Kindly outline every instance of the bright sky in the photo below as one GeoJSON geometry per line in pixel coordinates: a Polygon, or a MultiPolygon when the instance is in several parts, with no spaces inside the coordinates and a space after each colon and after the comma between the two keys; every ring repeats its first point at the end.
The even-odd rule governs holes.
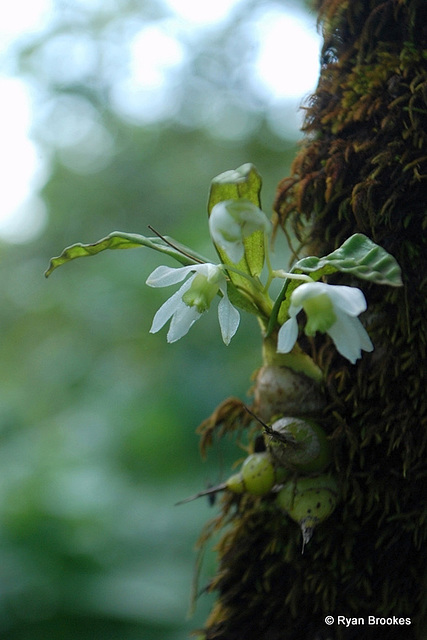
{"type": "MultiPolygon", "coordinates": [[[[30,138],[32,101],[29,86],[5,72],[0,73],[0,102],[2,106],[2,116],[0,120],[0,173],[2,180],[0,195],[0,239],[11,242],[26,242],[39,234],[43,227],[46,217],[46,211],[43,203],[36,193],[43,180],[44,164],[30,138]]],[[[23,34],[38,30],[45,24],[51,4],[51,0],[16,0],[12,3],[5,3],[0,10],[0,39],[3,55],[0,59],[3,68],[7,67],[7,58],[4,54],[17,38],[23,34]]]]}
{"type": "Polygon", "coordinates": [[[281,99],[288,98],[296,98],[300,99],[316,87],[319,71],[319,61],[320,39],[315,29],[314,20],[312,26],[308,24],[306,17],[300,13],[286,13],[277,9],[265,13],[257,23],[257,33],[262,46],[257,66],[259,80],[261,84],[269,94],[281,99]]]}
{"type": "Polygon", "coordinates": [[[166,4],[172,9],[174,13],[188,23],[198,26],[215,23],[225,18],[233,7],[242,2],[242,0],[206,0],[203,2],[195,2],[195,0],[166,0],[166,4]]]}
{"type": "MultiPolygon", "coordinates": [[[[0,168],[3,179],[0,194],[0,238],[9,242],[19,243],[34,239],[42,230],[47,217],[42,201],[35,195],[46,174],[46,163],[30,138],[30,132],[33,104],[31,90],[24,82],[4,73],[0,78],[0,98],[2,106],[0,161],[0,168]]],[[[164,0],[176,15],[156,26],[151,24],[141,30],[130,44],[133,56],[128,77],[123,79],[117,88],[117,109],[135,111],[146,122],[167,115],[168,102],[165,98],[168,72],[184,60],[184,51],[178,39],[180,29],[188,32],[211,26],[225,18],[233,7],[246,0],[206,0],[202,3],[191,0],[164,0]],[[140,104],[151,104],[151,112],[144,112],[140,104]],[[149,95],[150,99],[141,100],[141,91],[145,99],[149,95]],[[133,102],[133,96],[140,97],[133,102]],[[137,64],[143,59],[144,65],[137,64]]],[[[304,14],[285,11],[283,4],[265,4],[254,17],[254,36],[260,49],[256,70],[257,76],[257,92],[271,103],[292,99],[295,104],[295,113],[302,98],[314,89],[317,79],[319,66],[318,62],[320,42],[313,19],[311,25],[304,14]],[[277,60],[282,62],[277,68],[277,60]]],[[[0,11],[0,39],[7,47],[22,35],[40,30],[49,19],[52,0],[15,0],[0,11]]],[[[90,0],[81,0],[82,4],[90,0]]]]}

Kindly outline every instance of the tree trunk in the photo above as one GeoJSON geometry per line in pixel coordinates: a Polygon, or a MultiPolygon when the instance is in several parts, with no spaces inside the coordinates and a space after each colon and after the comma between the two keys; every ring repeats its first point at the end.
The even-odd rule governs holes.
{"type": "MultiPolygon", "coordinates": [[[[317,412],[334,446],[334,470],[341,484],[342,501],[333,515],[317,529],[302,555],[300,529],[277,508],[273,499],[224,495],[217,525],[229,525],[218,547],[219,568],[209,588],[217,593],[217,600],[201,636],[206,640],[333,640],[398,638],[424,640],[427,636],[426,612],[427,500],[426,480],[427,414],[427,286],[426,217],[427,203],[427,3],[423,0],[325,0],[318,5],[324,37],[320,82],[305,116],[306,141],[294,163],[292,176],[279,185],[276,203],[278,224],[291,223],[307,254],[326,255],[357,231],[370,237],[395,257],[402,268],[404,287],[397,289],[366,284],[361,285],[369,304],[366,324],[375,349],[354,366],[341,357],[323,335],[304,345],[324,373],[324,407],[317,412]],[[334,623],[328,626],[324,617],[334,616],[334,623]]],[[[236,417],[225,409],[210,426],[236,417]]],[[[335,276],[334,282],[352,284],[347,278],[335,276]]],[[[265,391],[257,389],[255,409],[265,391]]]]}

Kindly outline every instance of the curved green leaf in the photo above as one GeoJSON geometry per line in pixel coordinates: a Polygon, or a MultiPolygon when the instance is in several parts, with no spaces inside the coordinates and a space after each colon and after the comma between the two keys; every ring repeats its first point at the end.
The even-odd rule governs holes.
{"type": "Polygon", "coordinates": [[[217,176],[212,180],[211,185],[208,204],[208,211],[209,215],[214,206],[220,202],[226,200],[236,200],[243,199],[250,200],[252,203],[261,208],[260,195],[262,180],[260,175],[255,167],[252,163],[246,163],[234,170],[230,170],[222,173],[217,176]]]}
{"type": "Polygon", "coordinates": [[[150,248],[165,254],[175,259],[185,266],[202,262],[208,262],[208,260],[192,251],[192,250],[167,237],[162,238],[158,237],[153,237],[149,238],[138,234],[120,232],[116,231],[94,243],[88,244],[78,243],[65,248],[60,255],[51,259],[48,268],[45,273],[46,278],[58,267],[65,263],[78,258],[92,256],[106,250],[116,250],[146,247],[150,248]]]}
{"type": "Polygon", "coordinates": [[[349,238],[337,249],[325,257],[319,258],[311,256],[300,260],[293,266],[293,271],[301,271],[308,274],[315,274],[324,269],[323,273],[338,271],[351,274],[359,278],[384,285],[397,286],[402,286],[401,270],[395,258],[386,251],[363,234],[355,234],[349,238]]]}

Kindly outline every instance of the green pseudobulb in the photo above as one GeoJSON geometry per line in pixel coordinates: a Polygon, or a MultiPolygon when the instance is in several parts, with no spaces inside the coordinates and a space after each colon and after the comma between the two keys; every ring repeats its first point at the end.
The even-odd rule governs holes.
{"type": "Polygon", "coordinates": [[[289,471],[282,467],[278,466],[268,451],[250,454],[243,463],[240,472],[233,474],[223,483],[217,486],[202,491],[190,497],[180,501],[179,504],[191,501],[200,497],[217,493],[226,490],[230,491],[237,494],[248,493],[252,495],[259,496],[266,495],[272,490],[274,486],[284,481],[289,476],[289,471]]]}
{"type": "Polygon", "coordinates": [[[330,475],[322,474],[310,477],[303,477],[287,481],[277,495],[277,504],[300,526],[303,537],[303,546],[308,543],[312,536],[314,528],[327,519],[333,512],[338,502],[339,496],[337,480],[330,475]]]}
{"type": "Polygon", "coordinates": [[[241,470],[241,474],[246,491],[254,495],[264,495],[270,491],[276,482],[276,476],[274,466],[270,456],[266,451],[262,453],[255,453],[248,456],[243,463],[241,470]]]}
{"type": "Polygon", "coordinates": [[[267,445],[273,457],[279,465],[304,473],[318,473],[324,470],[329,464],[331,460],[331,449],[330,442],[322,428],[312,420],[289,417],[283,417],[273,423],[266,435],[267,445]]]}

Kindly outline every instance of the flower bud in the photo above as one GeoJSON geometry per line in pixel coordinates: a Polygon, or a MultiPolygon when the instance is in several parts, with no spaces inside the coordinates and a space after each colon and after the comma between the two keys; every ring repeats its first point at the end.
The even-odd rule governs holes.
{"type": "Polygon", "coordinates": [[[217,203],[212,209],[209,221],[210,232],[214,243],[223,250],[234,264],[238,263],[242,258],[244,254],[244,248],[243,239],[248,237],[257,231],[268,231],[270,228],[270,223],[262,210],[249,200],[242,199],[240,200],[227,200],[217,203]]]}

